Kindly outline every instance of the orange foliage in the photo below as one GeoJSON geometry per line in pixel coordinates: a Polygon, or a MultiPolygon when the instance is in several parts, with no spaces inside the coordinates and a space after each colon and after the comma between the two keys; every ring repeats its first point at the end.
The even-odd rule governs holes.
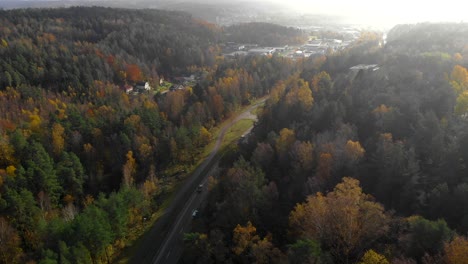
{"type": "Polygon", "coordinates": [[[111,65],[113,65],[115,61],[115,57],[111,55],[108,55],[106,59],[107,63],[111,65]]]}
{"type": "Polygon", "coordinates": [[[128,64],[126,67],[126,71],[125,71],[127,79],[134,82],[142,80],[142,74],[141,70],[138,65],[134,64],[128,64]]]}
{"type": "Polygon", "coordinates": [[[16,129],[16,125],[12,122],[10,120],[4,119],[0,119],[0,130],[3,129],[3,130],[12,132],[13,131],[16,129]]]}
{"type": "Polygon", "coordinates": [[[133,178],[136,172],[136,162],[134,158],[133,157],[133,153],[132,151],[128,151],[126,155],[127,160],[124,166],[123,167],[123,183],[125,186],[129,186],[133,184],[134,180],[133,178]]]}

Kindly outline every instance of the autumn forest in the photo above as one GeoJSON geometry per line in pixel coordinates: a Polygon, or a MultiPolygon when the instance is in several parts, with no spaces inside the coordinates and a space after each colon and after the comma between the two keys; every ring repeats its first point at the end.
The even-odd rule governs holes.
{"type": "Polygon", "coordinates": [[[310,32],[264,23],[254,23],[222,27],[173,11],[74,7],[70,8],[0,10],[0,263],[114,263],[122,252],[146,230],[149,221],[157,221],[156,212],[165,206],[171,195],[200,160],[206,147],[214,141],[216,128],[259,98],[267,98],[250,135],[224,149],[214,172],[207,183],[208,195],[198,217],[193,219],[191,232],[183,235],[185,248],[179,263],[443,263],[452,264],[467,263],[468,239],[468,24],[432,24],[400,25],[393,28],[383,44],[381,32],[363,31],[358,39],[343,50],[294,59],[276,55],[224,57],[221,51],[225,42],[269,44],[277,46],[302,44],[310,32]],[[197,80],[182,89],[167,90],[167,84],[190,74],[197,80]],[[128,93],[124,87],[147,81],[153,90],[128,93]],[[373,68],[353,69],[358,64],[379,65],[373,68]]]}

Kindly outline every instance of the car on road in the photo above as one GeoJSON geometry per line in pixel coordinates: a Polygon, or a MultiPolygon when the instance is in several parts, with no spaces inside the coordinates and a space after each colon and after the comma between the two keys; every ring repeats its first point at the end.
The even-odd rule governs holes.
{"type": "Polygon", "coordinates": [[[196,209],[192,211],[192,217],[195,218],[198,216],[198,212],[200,212],[196,209]]]}
{"type": "Polygon", "coordinates": [[[197,190],[198,193],[201,193],[203,190],[203,184],[199,184],[201,185],[198,185],[197,190]]]}

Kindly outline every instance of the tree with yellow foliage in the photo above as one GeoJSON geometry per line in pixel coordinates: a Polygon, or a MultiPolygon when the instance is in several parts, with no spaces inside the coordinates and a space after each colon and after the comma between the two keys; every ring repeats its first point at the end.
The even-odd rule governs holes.
{"type": "Polygon", "coordinates": [[[232,250],[236,255],[240,255],[241,254],[249,247],[260,239],[258,235],[256,235],[256,230],[255,225],[254,227],[250,221],[249,221],[246,226],[237,225],[233,232],[233,241],[234,245],[232,249],[232,250]]]}
{"type": "Polygon", "coordinates": [[[368,247],[377,239],[382,235],[386,233],[388,229],[388,218],[384,211],[383,206],[373,201],[371,197],[363,193],[358,180],[345,177],[342,182],[337,185],[334,190],[326,195],[318,193],[314,196],[308,196],[306,203],[298,204],[291,213],[289,219],[290,226],[293,232],[300,238],[311,239],[319,241],[325,246],[330,249],[336,260],[346,260],[354,256],[359,252],[368,247]]]}
{"type": "Polygon", "coordinates": [[[126,155],[127,160],[123,167],[122,172],[123,170],[123,178],[122,182],[124,186],[129,186],[133,184],[134,180],[134,176],[136,172],[136,162],[133,156],[133,152],[132,151],[128,151],[126,155]]]}
{"type": "Polygon", "coordinates": [[[366,252],[359,263],[357,264],[389,264],[389,262],[386,258],[386,257],[378,253],[371,249],[367,251],[366,252]]]}
{"type": "Polygon", "coordinates": [[[65,129],[64,128],[61,124],[57,123],[54,123],[52,129],[52,134],[51,132],[52,138],[52,142],[53,150],[54,154],[58,156],[59,155],[61,154],[64,148],[65,143],[64,134],[65,129]]]}
{"type": "Polygon", "coordinates": [[[364,148],[361,145],[358,141],[356,141],[348,140],[345,147],[345,153],[349,160],[353,163],[357,161],[363,157],[365,152],[364,148]]]}
{"type": "Polygon", "coordinates": [[[455,114],[462,116],[468,113],[468,91],[464,91],[457,97],[456,101],[455,110],[455,114]]]}
{"type": "Polygon", "coordinates": [[[468,70],[462,66],[458,65],[455,65],[451,73],[450,78],[450,83],[457,93],[457,94],[461,94],[462,93],[468,89],[468,70]]]}
{"type": "Polygon", "coordinates": [[[202,126],[199,131],[199,142],[200,146],[204,146],[208,144],[211,141],[212,137],[211,133],[203,126],[202,126]]]}
{"type": "Polygon", "coordinates": [[[456,236],[450,243],[446,243],[444,246],[444,252],[445,256],[444,257],[447,264],[468,264],[468,240],[466,237],[462,236],[456,236]]]}
{"type": "Polygon", "coordinates": [[[256,233],[256,229],[249,220],[246,226],[237,225],[233,232],[233,245],[232,250],[235,255],[239,256],[240,262],[256,263],[260,264],[275,263],[282,263],[282,261],[285,257],[279,249],[275,247],[271,241],[271,235],[267,235],[262,239],[256,233]]]}

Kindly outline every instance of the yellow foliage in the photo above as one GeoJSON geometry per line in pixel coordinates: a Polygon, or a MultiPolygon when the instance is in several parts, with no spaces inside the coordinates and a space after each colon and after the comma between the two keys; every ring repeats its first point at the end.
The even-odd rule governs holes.
{"type": "Polygon", "coordinates": [[[290,215],[289,221],[293,231],[299,236],[305,238],[318,240],[326,244],[323,246],[331,246],[332,254],[339,254],[348,255],[352,252],[361,248],[364,241],[371,241],[376,239],[388,230],[388,219],[384,212],[383,206],[377,203],[373,202],[369,196],[363,193],[358,180],[345,177],[342,182],[337,185],[333,191],[324,196],[320,193],[308,197],[305,203],[297,205],[290,215]]]}
{"type": "Polygon", "coordinates": [[[385,256],[381,255],[374,251],[374,250],[371,249],[367,251],[366,252],[359,263],[357,264],[389,264],[389,262],[386,258],[385,256]]]}
{"type": "Polygon", "coordinates": [[[455,108],[454,110],[456,115],[464,115],[468,113],[468,90],[466,91],[464,91],[457,97],[456,102],[455,108]]]}
{"type": "Polygon", "coordinates": [[[6,48],[7,46],[8,48],[8,42],[4,39],[2,39],[1,42],[1,46],[6,48]]]}
{"type": "Polygon", "coordinates": [[[458,63],[459,63],[463,60],[463,56],[459,53],[455,53],[453,56],[453,60],[458,63]]]}
{"type": "Polygon", "coordinates": [[[207,144],[211,141],[212,137],[211,133],[203,126],[200,129],[199,134],[200,132],[199,138],[200,136],[200,142],[201,146],[203,146],[207,144]]]}
{"type": "Polygon", "coordinates": [[[393,110],[392,107],[388,107],[384,104],[379,105],[381,106],[375,108],[372,112],[372,113],[376,114],[383,113],[387,113],[393,110]]]}
{"type": "Polygon", "coordinates": [[[331,78],[329,74],[327,72],[323,71],[313,76],[311,88],[312,88],[314,92],[317,92],[325,88],[330,88],[328,87],[321,87],[320,85],[323,81],[330,82],[331,82],[331,78]]]}
{"type": "Polygon", "coordinates": [[[155,179],[148,179],[143,183],[142,190],[143,194],[146,199],[149,199],[155,195],[159,190],[158,182],[157,178],[153,178],[155,179]]]}
{"type": "Polygon", "coordinates": [[[286,88],[285,84],[281,81],[275,84],[275,85],[272,89],[269,101],[271,101],[273,105],[274,104],[278,103],[284,92],[286,88]]]}
{"type": "Polygon", "coordinates": [[[94,151],[94,147],[89,143],[87,143],[83,145],[83,148],[85,152],[86,153],[90,154],[91,153],[94,151]]]}
{"type": "Polygon", "coordinates": [[[62,125],[61,125],[58,123],[54,123],[54,124],[52,128],[52,144],[54,153],[57,155],[61,154],[64,148],[65,142],[64,135],[63,135],[65,130],[62,125]]]}
{"type": "Polygon", "coordinates": [[[390,141],[394,140],[392,138],[392,134],[390,133],[382,133],[384,134],[380,134],[380,139],[386,141],[390,141]]]}
{"type": "Polygon", "coordinates": [[[286,153],[286,152],[295,141],[296,140],[294,130],[289,129],[287,128],[283,128],[280,132],[279,138],[276,141],[276,148],[279,154],[280,153],[286,153]]]}
{"type": "Polygon", "coordinates": [[[9,144],[7,136],[3,137],[0,134],[0,167],[1,165],[6,166],[12,164],[16,164],[16,160],[14,157],[14,147],[9,144]]]}
{"type": "Polygon", "coordinates": [[[143,104],[144,108],[147,109],[156,109],[157,107],[157,106],[156,102],[155,102],[151,100],[145,100],[143,104]]]}
{"type": "Polygon", "coordinates": [[[292,163],[294,168],[306,171],[310,171],[312,169],[313,165],[313,144],[308,141],[306,142],[298,142],[294,144],[292,149],[290,153],[293,163],[292,163]]]}
{"type": "Polygon", "coordinates": [[[39,132],[42,122],[41,118],[39,114],[39,110],[35,108],[33,112],[29,111],[23,111],[23,113],[27,114],[29,119],[29,128],[34,132],[39,132]]]}
{"type": "Polygon", "coordinates": [[[288,80],[289,84],[290,83],[292,82],[292,86],[287,94],[285,100],[287,105],[291,106],[295,105],[299,105],[301,108],[301,110],[306,111],[310,110],[312,106],[314,101],[312,96],[312,92],[309,88],[309,87],[308,83],[301,79],[300,78],[297,82],[297,86],[294,82],[294,79],[288,80]]]}
{"type": "Polygon", "coordinates": [[[86,195],[85,199],[84,199],[83,203],[85,207],[89,205],[93,204],[94,200],[94,197],[91,195],[86,195]]]}
{"type": "Polygon", "coordinates": [[[143,158],[143,159],[147,159],[152,155],[153,151],[153,150],[152,146],[144,143],[143,144],[142,143],[138,149],[140,154],[143,158]]]}
{"type": "Polygon", "coordinates": [[[132,185],[134,180],[133,178],[136,172],[136,162],[134,158],[133,157],[133,153],[132,151],[128,151],[126,155],[127,160],[123,167],[123,184],[127,186],[128,186],[132,185]]]}
{"type": "Polygon", "coordinates": [[[457,93],[457,94],[461,94],[462,93],[468,89],[468,70],[465,68],[459,65],[455,65],[450,76],[450,83],[457,93]]]}
{"type": "Polygon", "coordinates": [[[346,145],[345,147],[345,151],[346,155],[350,160],[355,161],[356,161],[360,159],[364,156],[365,151],[362,147],[360,143],[357,141],[348,140],[346,145]]]}
{"type": "Polygon", "coordinates": [[[248,247],[259,240],[259,238],[256,234],[256,228],[252,225],[253,224],[249,221],[245,227],[241,226],[238,224],[234,230],[233,233],[233,241],[234,245],[232,249],[235,254],[238,255],[242,254],[248,247]]]}
{"type": "Polygon", "coordinates": [[[460,236],[456,236],[451,242],[444,245],[445,260],[447,264],[468,264],[468,239],[465,237],[460,236]]]}
{"type": "Polygon", "coordinates": [[[93,128],[92,130],[92,134],[95,139],[101,138],[103,135],[103,133],[101,129],[99,128],[93,128]]]}
{"type": "Polygon", "coordinates": [[[17,169],[16,170],[15,166],[11,165],[7,167],[6,170],[6,174],[11,177],[14,177],[15,175],[15,173],[17,169]]]}
{"type": "Polygon", "coordinates": [[[63,201],[67,204],[73,203],[75,199],[72,195],[68,194],[64,196],[63,201]]]}

